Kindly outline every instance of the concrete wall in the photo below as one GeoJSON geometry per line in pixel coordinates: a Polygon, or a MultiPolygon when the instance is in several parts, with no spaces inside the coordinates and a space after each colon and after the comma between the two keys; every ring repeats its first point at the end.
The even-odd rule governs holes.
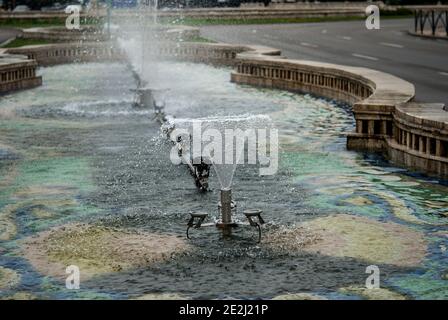
{"type": "Polygon", "coordinates": [[[408,103],[396,106],[393,117],[394,129],[392,136],[385,139],[387,143],[387,153],[392,161],[403,164],[409,167],[439,175],[439,176],[448,177],[448,113],[443,108],[443,104],[432,104],[408,103]]]}

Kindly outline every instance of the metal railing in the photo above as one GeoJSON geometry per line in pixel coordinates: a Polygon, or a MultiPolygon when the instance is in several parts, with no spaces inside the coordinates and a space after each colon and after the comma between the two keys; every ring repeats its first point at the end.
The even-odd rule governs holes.
{"type": "Polygon", "coordinates": [[[414,11],[414,19],[415,33],[419,33],[423,35],[428,34],[426,31],[429,29],[430,33],[429,34],[433,36],[448,36],[448,6],[438,6],[440,7],[424,8],[416,8],[414,11]]]}

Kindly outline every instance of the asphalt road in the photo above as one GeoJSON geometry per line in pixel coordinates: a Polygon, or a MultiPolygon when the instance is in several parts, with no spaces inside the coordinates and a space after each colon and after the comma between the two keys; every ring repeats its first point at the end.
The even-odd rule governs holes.
{"type": "Polygon", "coordinates": [[[206,26],[201,28],[202,36],[218,41],[237,44],[252,44],[263,45],[281,49],[284,56],[291,58],[335,63],[353,66],[361,66],[388,72],[411,82],[416,86],[416,100],[428,102],[443,102],[448,104],[448,40],[442,40],[424,39],[408,35],[406,31],[413,27],[413,19],[383,20],[380,30],[367,30],[363,21],[335,22],[300,24],[250,25],[206,26]]]}
{"type": "Polygon", "coordinates": [[[17,36],[21,31],[16,29],[4,28],[0,28],[0,45],[6,41],[17,36]]]}

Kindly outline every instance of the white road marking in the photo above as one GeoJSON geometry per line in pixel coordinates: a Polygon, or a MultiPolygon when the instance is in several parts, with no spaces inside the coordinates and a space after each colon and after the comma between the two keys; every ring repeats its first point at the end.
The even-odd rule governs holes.
{"type": "Polygon", "coordinates": [[[353,53],[352,56],[360,58],[374,61],[378,61],[380,59],[373,57],[360,54],[353,53]]]}
{"type": "Polygon", "coordinates": [[[404,46],[399,44],[391,43],[381,42],[380,44],[384,46],[392,47],[397,48],[403,48],[404,46]]]}
{"type": "Polygon", "coordinates": [[[300,45],[308,47],[317,48],[318,46],[314,44],[312,44],[305,42],[301,42],[300,45]]]}
{"type": "Polygon", "coordinates": [[[342,39],[347,40],[351,40],[352,38],[348,36],[343,36],[342,39]]]}
{"type": "Polygon", "coordinates": [[[323,29],[321,32],[322,34],[326,34],[327,33],[327,29],[323,29]]]}
{"type": "Polygon", "coordinates": [[[444,76],[448,76],[448,72],[439,72],[439,74],[444,76]]]}

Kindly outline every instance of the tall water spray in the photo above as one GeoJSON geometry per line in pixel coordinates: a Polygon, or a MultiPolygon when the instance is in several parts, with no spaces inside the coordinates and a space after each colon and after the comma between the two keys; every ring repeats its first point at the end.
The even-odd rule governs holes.
{"type": "MultiPolygon", "coordinates": [[[[212,165],[220,184],[220,199],[219,204],[220,218],[215,225],[223,230],[224,235],[230,234],[230,229],[238,224],[231,216],[236,207],[236,203],[232,199],[232,184],[235,172],[238,164],[244,163],[244,152],[246,140],[246,130],[254,131],[258,128],[264,128],[268,127],[269,118],[261,116],[229,116],[211,117],[204,119],[189,119],[177,120],[173,123],[165,123],[166,116],[163,114],[161,123],[168,126],[170,131],[176,129],[183,125],[202,124],[198,139],[194,129],[190,137],[175,138],[173,142],[178,146],[175,153],[181,154],[182,161],[187,164],[199,190],[205,192],[208,188],[208,172],[212,165]],[[204,142],[212,140],[210,144],[203,149],[204,142]],[[228,132],[232,132],[229,137],[228,132]],[[195,147],[199,143],[199,148],[195,147]]],[[[157,0],[142,2],[139,9],[136,13],[138,24],[131,19],[123,21],[120,27],[121,33],[118,40],[126,53],[132,69],[139,84],[137,91],[138,103],[135,105],[153,108],[157,111],[157,95],[166,90],[158,85],[158,62],[161,50],[159,46],[164,45],[173,46],[173,41],[164,32],[164,28],[158,24],[158,4],[157,0]]],[[[252,151],[257,154],[256,144],[252,151]]],[[[204,215],[199,215],[202,220],[204,215]]]]}
{"type": "Polygon", "coordinates": [[[162,29],[158,21],[158,0],[143,0],[136,9],[131,10],[128,14],[122,15],[113,21],[117,24],[118,30],[117,39],[118,43],[126,54],[128,62],[138,81],[140,88],[157,88],[157,80],[158,68],[157,63],[159,54],[160,42],[164,40],[160,35],[162,29]]]}

